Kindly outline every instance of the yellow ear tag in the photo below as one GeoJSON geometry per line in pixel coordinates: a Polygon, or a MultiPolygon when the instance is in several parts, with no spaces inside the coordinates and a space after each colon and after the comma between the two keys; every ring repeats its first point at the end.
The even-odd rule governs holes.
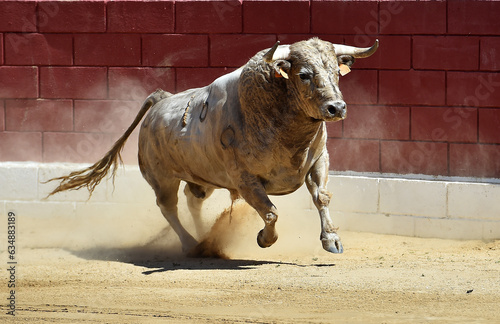
{"type": "Polygon", "coordinates": [[[339,67],[341,76],[344,76],[350,72],[351,70],[349,66],[345,64],[340,64],[340,66],[339,67]]]}
{"type": "Polygon", "coordinates": [[[280,73],[285,79],[289,79],[288,74],[280,68],[280,73]]]}

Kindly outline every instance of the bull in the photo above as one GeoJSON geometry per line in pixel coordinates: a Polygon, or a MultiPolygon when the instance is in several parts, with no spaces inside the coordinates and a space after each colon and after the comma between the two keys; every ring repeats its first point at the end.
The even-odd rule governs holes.
{"type": "Polygon", "coordinates": [[[148,96],[131,125],[101,160],[89,167],[52,180],[60,180],[59,184],[49,195],[66,190],[87,187],[90,194],[110,170],[113,177],[121,160],[120,153],[127,139],[146,114],[139,133],[138,157],[140,172],[156,193],[156,201],[163,215],[179,237],[184,251],[190,251],[198,242],[182,225],[178,217],[177,204],[180,181],[187,182],[184,189],[190,211],[198,228],[200,222],[202,204],[216,188],[226,188],[233,199],[242,198],[259,213],[264,222],[264,227],[257,235],[258,245],[263,248],[271,246],[278,238],[275,226],[279,214],[268,195],[285,195],[293,192],[306,183],[321,220],[321,239],[324,250],[335,253],[343,253],[343,247],[329,213],[329,204],[331,196],[327,189],[329,160],[326,144],[327,139],[326,122],[343,120],[346,116],[346,105],[338,85],[339,75],[353,64],[355,59],[369,57],[378,49],[378,40],[369,49],[335,44],[314,38],[290,45],[275,44],[271,49],[260,51],[242,67],[217,79],[211,85],[174,94],[159,90],[148,96]]]}

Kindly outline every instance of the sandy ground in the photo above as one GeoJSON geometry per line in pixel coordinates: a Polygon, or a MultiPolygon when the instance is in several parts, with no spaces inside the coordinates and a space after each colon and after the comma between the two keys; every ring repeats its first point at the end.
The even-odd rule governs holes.
{"type": "MultiPolygon", "coordinates": [[[[159,238],[173,236],[167,227],[145,244],[131,243],[126,246],[20,247],[17,252],[19,262],[16,267],[16,321],[34,323],[325,323],[500,323],[500,242],[462,241],[427,239],[349,232],[341,232],[345,250],[340,256],[321,251],[319,240],[288,238],[286,233],[280,233],[283,243],[264,250],[256,247],[254,225],[232,220],[223,234],[219,233],[215,243],[220,251],[231,259],[188,258],[181,255],[177,248],[159,238]]],[[[15,319],[7,313],[8,273],[3,270],[0,277],[1,305],[0,323],[15,319]]],[[[2,251],[0,258],[7,268],[7,253],[2,251]]]]}

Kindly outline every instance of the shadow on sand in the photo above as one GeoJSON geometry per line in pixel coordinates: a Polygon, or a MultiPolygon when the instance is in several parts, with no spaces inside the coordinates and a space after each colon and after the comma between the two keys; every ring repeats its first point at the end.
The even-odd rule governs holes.
{"type": "Polygon", "coordinates": [[[139,267],[146,268],[142,273],[147,276],[154,273],[181,270],[245,270],[254,269],[264,265],[286,265],[300,267],[328,267],[335,266],[335,264],[302,264],[291,262],[273,261],[269,260],[233,259],[226,255],[219,245],[210,238],[204,240],[197,246],[187,256],[181,252],[180,244],[175,238],[169,241],[168,238],[172,238],[170,227],[166,227],[148,242],[144,244],[138,243],[123,247],[98,246],[87,248],[73,249],[67,248],[66,250],[77,257],[89,260],[111,261],[132,264],[139,267]]]}
{"type": "Polygon", "coordinates": [[[77,257],[89,260],[95,260],[119,262],[132,264],[146,269],[141,273],[148,275],[155,273],[179,270],[246,270],[255,269],[263,265],[274,265],[278,266],[285,265],[300,267],[320,267],[335,266],[335,264],[300,264],[293,262],[288,262],[265,260],[230,259],[207,257],[202,258],[198,257],[186,257],[179,252],[166,254],[165,251],[159,248],[143,247],[115,248],[106,248],[99,247],[81,250],[67,250],[77,257]]]}

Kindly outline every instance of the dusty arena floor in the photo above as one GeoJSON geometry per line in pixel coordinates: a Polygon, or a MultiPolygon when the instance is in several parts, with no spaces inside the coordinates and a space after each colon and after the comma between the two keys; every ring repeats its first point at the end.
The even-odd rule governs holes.
{"type": "MultiPolygon", "coordinates": [[[[0,322],[10,321],[36,323],[317,323],[500,323],[500,242],[460,241],[415,238],[340,231],[346,252],[338,256],[324,252],[318,239],[319,228],[307,235],[304,224],[290,223],[295,232],[278,227],[280,238],[275,245],[267,249],[260,249],[255,242],[255,235],[262,224],[258,216],[234,217],[230,222],[222,216],[208,235],[208,250],[225,255],[228,259],[182,257],[175,237],[168,227],[158,232],[146,242],[129,242],[120,245],[100,244],[89,232],[76,244],[74,239],[83,226],[72,227],[64,242],[54,240],[60,230],[53,226],[42,229],[46,239],[27,242],[38,233],[18,233],[24,237],[24,246],[17,247],[15,280],[16,316],[8,315],[9,273],[2,270],[0,280],[1,290],[0,322]]],[[[117,221],[106,227],[102,223],[100,229],[109,235],[120,228],[117,221]]],[[[3,249],[0,258],[8,269],[8,254],[3,249]]]]}

